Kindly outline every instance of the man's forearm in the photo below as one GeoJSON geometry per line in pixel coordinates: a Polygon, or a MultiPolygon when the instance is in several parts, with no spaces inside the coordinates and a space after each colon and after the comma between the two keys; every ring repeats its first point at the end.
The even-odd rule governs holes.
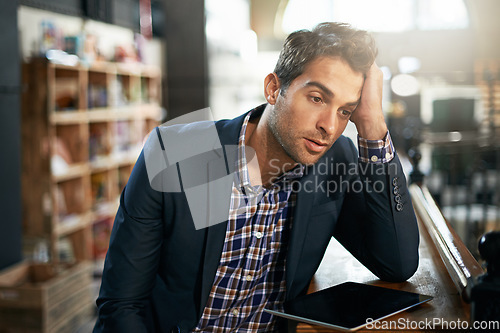
{"type": "Polygon", "coordinates": [[[341,215],[336,229],[335,236],[350,252],[377,276],[382,279],[392,281],[402,281],[408,279],[414,272],[418,265],[418,249],[419,235],[415,216],[400,163],[397,154],[391,162],[379,164],[371,163],[359,163],[360,174],[359,179],[364,186],[362,191],[357,193],[353,191],[346,195],[341,215]]]}

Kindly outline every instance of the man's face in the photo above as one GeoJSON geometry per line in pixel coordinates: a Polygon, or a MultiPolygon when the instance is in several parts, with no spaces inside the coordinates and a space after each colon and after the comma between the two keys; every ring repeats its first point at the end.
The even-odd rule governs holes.
{"type": "Polygon", "coordinates": [[[271,132],[286,153],[293,161],[307,165],[316,163],[342,134],[348,123],[350,116],[359,102],[364,79],[361,73],[353,71],[347,63],[340,58],[324,57],[319,57],[308,64],[301,75],[294,79],[284,94],[279,94],[269,117],[268,125],[271,132]]]}

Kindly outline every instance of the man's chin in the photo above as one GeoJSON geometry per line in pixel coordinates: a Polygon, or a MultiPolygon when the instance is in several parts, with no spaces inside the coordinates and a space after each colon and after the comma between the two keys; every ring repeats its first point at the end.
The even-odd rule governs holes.
{"type": "Polygon", "coordinates": [[[319,157],[313,160],[306,160],[301,162],[297,162],[305,166],[311,166],[317,163],[321,157],[319,157]]]}
{"type": "Polygon", "coordinates": [[[290,158],[296,163],[297,163],[301,164],[305,166],[309,166],[314,164],[318,162],[326,153],[331,147],[331,146],[324,150],[324,151],[316,153],[315,152],[311,152],[305,149],[304,150],[292,149],[287,149],[287,148],[283,146],[285,152],[288,156],[290,158]]]}
{"type": "Polygon", "coordinates": [[[306,153],[302,156],[297,156],[297,158],[294,158],[294,161],[305,166],[310,166],[315,164],[324,156],[326,152],[325,152],[318,154],[314,154],[306,153]]]}

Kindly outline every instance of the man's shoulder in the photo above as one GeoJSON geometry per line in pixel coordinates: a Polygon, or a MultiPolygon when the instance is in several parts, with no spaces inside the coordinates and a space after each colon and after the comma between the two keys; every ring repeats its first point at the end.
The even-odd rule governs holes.
{"type": "Polygon", "coordinates": [[[227,119],[213,120],[213,116],[209,108],[202,109],[179,117],[164,123],[158,127],[161,131],[176,132],[181,134],[183,133],[200,131],[203,132],[207,130],[207,128],[215,128],[220,132],[234,132],[239,133],[245,117],[251,112],[253,117],[257,117],[260,116],[265,108],[266,104],[261,104],[253,109],[237,116],[231,119],[227,119]]]}
{"type": "Polygon", "coordinates": [[[200,153],[215,149],[219,149],[223,146],[237,144],[239,134],[245,114],[232,119],[227,119],[215,121],[213,120],[197,120],[189,122],[180,120],[170,121],[158,126],[150,135],[145,145],[146,150],[160,150],[175,151],[177,155],[184,157],[196,153],[200,153]]]}
{"type": "Polygon", "coordinates": [[[236,117],[232,119],[228,119],[212,120],[210,119],[189,121],[184,122],[180,121],[169,121],[162,124],[157,127],[162,132],[176,132],[180,134],[199,131],[203,132],[208,129],[227,130],[228,128],[240,125],[240,128],[244,117],[247,113],[245,113],[236,117]]]}

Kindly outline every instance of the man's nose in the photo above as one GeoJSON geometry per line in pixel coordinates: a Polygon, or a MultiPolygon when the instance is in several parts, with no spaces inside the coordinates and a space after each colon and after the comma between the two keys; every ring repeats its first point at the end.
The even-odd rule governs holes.
{"type": "Polygon", "coordinates": [[[334,110],[325,110],[325,112],[322,112],[319,117],[317,121],[316,127],[322,134],[330,136],[334,135],[337,128],[337,121],[338,121],[336,113],[334,110]]]}

